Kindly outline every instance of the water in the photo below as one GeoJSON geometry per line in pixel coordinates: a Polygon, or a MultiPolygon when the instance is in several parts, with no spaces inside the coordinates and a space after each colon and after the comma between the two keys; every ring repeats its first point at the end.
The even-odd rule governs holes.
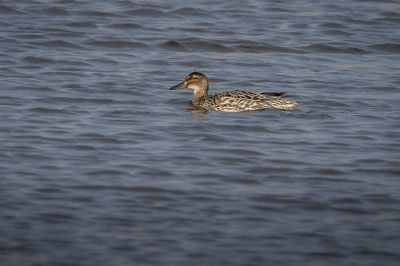
{"type": "Polygon", "coordinates": [[[4,0],[0,4],[0,259],[3,265],[361,265],[397,265],[400,258],[400,192],[400,143],[400,1],[198,1],[194,4],[177,1],[33,1],[4,0]],[[263,91],[284,91],[301,104],[292,112],[268,111],[245,113],[214,113],[200,114],[187,112],[191,96],[189,91],[168,91],[168,87],[180,82],[189,72],[197,70],[208,74],[213,92],[236,89],[263,91]]]}

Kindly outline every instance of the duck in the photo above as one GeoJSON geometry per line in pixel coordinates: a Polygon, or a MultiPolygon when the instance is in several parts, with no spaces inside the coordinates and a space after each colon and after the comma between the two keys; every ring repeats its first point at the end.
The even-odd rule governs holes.
{"type": "Polygon", "coordinates": [[[234,91],[222,92],[212,95],[208,95],[209,83],[208,77],[204,74],[200,72],[192,72],[186,76],[185,81],[173,86],[168,90],[176,90],[181,88],[185,88],[193,90],[193,95],[191,103],[194,108],[201,108],[207,110],[212,110],[224,112],[232,112],[255,111],[268,109],[287,110],[292,110],[297,106],[297,102],[287,98],[284,92],[253,92],[236,90],[234,91]]]}

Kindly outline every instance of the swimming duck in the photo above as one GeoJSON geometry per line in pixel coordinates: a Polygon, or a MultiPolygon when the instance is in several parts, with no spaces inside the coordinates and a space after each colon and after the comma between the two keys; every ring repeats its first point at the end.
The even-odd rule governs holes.
{"type": "Polygon", "coordinates": [[[194,92],[192,99],[192,105],[195,107],[199,107],[208,110],[214,110],[226,112],[233,112],[252,111],[268,109],[291,110],[295,108],[297,104],[295,101],[285,98],[284,93],[278,92],[260,92],[234,91],[217,93],[211,96],[208,95],[209,82],[207,77],[205,74],[198,72],[192,72],[186,76],[184,81],[170,88],[170,90],[175,90],[179,88],[188,88],[193,90],[194,92]]]}

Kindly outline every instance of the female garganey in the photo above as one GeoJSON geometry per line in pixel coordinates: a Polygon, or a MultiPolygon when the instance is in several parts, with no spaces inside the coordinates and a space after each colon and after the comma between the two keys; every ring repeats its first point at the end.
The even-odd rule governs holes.
{"type": "Polygon", "coordinates": [[[251,111],[268,109],[291,110],[295,108],[297,104],[295,101],[285,98],[284,93],[278,92],[253,92],[239,91],[223,92],[210,96],[208,94],[209,83],[207,76],[199,72],[193,72],[186,76],[184,81],[170,88],[171,91],[180,88],[188,88],[193,90],[194,92],[192,99],[192,106],[198,108],[203,108],[207,110],[214,110],[226,112],[232,112],[251,111]]]}

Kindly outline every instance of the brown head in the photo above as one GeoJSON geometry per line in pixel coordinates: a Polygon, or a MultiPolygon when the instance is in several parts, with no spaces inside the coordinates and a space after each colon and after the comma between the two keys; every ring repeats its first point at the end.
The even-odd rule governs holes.
{"type": "Polygon", "coordinates": [[[199,93],[203,93],[207,94],[208,88],[208,80],[207,76],[199,72],[193,72],[189,74],[188,74],[183,82],[180,83],[170,88],[170,90],[175,90],[181,88],[188,88],[193,90],[195,94],[199,93]]]}

